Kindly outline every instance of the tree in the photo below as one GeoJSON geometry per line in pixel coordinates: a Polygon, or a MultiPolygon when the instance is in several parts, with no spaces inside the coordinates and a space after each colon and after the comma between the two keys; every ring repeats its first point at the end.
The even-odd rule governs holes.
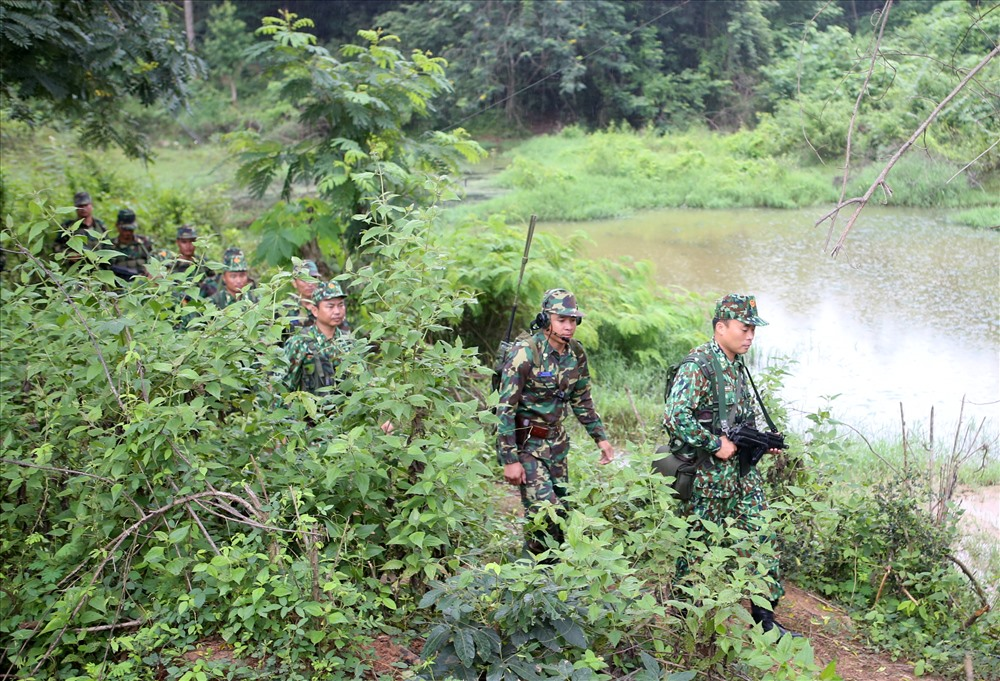
{"type": "Polygon", "coordinates": [[[145,107],[161,101],[174,110],[186,100],[187,82],[199,67],[199,62],[186,50],[183,36],[168,22],[168,5],[140,0],[105,0],[96,3],[85,0],[39,0],[35,2],[0,0],[0,100],[16,119],[36,120],[46,118],[48,108],[57,116],[70,120],[78,129],[82,144],[103,146],[116,145],[132,157],[149,157],[148,143],[135,121],[124,111],[123,100],[134,97],[145,107]]]}
{"type": "MultiPolygon", "coordinates": [[[[258,223],[264,234],[257,254],[270,263],[282,263],[303,246],[314,256],[321,241],[327,251],[357,248],[363,228],[352,216],[364,212],[371,195],[389,194],[391,203],[428,205],[440,199],[442,189],[434,178],[455,172],[461,159],[481,159],[482,149],[460,129],[448,133],[420,128],[432,111],[432,99],[449,89],[442,60],[415,49],[407,60],[391,45],[399,39],[374,31],[358,32],[367,45],[344,45],[339,59],[315,43],[315,37],[302,31],[313,23],[284,11],[280,17],[267,17],[258,33],[272,38],[251,51],[251,56],[263,59],[268,66],[267,76],[279,85],[281,98],[297,107],[300,132],[298,141],[266,139],[254,131],[234,132],[230,138],[241,162],[237,177],[260,198],[281,175],[280,199],[284,202],[258,223]],[[303,207],[290,204],[295,186],[313,186],[323,201],[320,212],[299,222],[299,230],[288,231],[279,219],[283,211],[300,212],[303,207]]],[[[456,188],[446,185],[450,195],[456,188]]]]}
{"type": "Polygon", "coordinates": [[[238,100],[237,81],[245,63],[244,51],[254,43],[245,23],[236,16],[236,7],[227,0],[221,4],[213,7],[209,10],[210,17],[207,23],[208,33],[203,41],[202,52],[210,70],[230,91],[231,102],[235,106],[238,100]]]}

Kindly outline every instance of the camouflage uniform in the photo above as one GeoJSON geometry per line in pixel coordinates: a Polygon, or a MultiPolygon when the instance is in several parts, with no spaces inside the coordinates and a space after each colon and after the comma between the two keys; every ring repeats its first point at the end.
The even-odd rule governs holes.
{"type": "MultiPolygon", "coordinates": [[[[594,441],[598,443],[608,439],[605,428],[591,398],[589,370],[586,355],[578,341],[572,340],[562,353],[556,351],[545,337],[544,331],[540,330],[513,345],[502,368],[497,413],[498,419],[498,461],[502,465],[520,462],[524,468],[526,481],[519,489],[527,515],[533,515],[545,501],[560,506],[567,492],[568,474],[567,460],[569,438],[561,422],[570,409],[594,441]]],[[[554,313],[583,318],[573,295],[561,288],[546,293],[542,314],[554,313]]]]}
{"type": "MultiPolygon", "coordinates": [[[[148,237],[141,235],[134,235],[129,243],[122,243],[120,234],[112,241],[111,248],[118,251],[121,255],[112,259],[109,264],[116,269],[116,274],[124,273],[127,279],[130,272],[133,276],[146,274],[145,264],[152,258],[153,250],[152,242],[148,237]]],[[[137,226],[135,213],[129,209],[121,209],[118,214],[117,226],[119,230],[134,232],[137,226]]]]}
{"type": "MultiPolygon", "coordinates": [[[[315,325],[315,318],[310,310],[304,306],[305,299],[301,298],[297,291],[290,294],[281,307],[282,317],[288,321],[288,328],[285,335],[286,339],[302,329],[315,325]]],[[[319,272],[316,263],[311,260],[304,260],[293,269],[293,278],[302,280],[313,279],[319,280],[319,272]]]]}
{"type": "MultiPolygon", "coordinates": [[[[215,273],[207,266],[205,258],[195,255],[193,260],[189,260],[179,254],[174,254],[166,249],[162,249],[154,256],[164,263],[168,273],[187,273],[189,281],[197,283],[201,298],[211,298],[218,290],[218,283],[215,273]]],[[[188,239],[195,241],[198,237],[195,229],[188,224],[177,228],[176,240],[188,239]]]]}
{"type": "MultiPolygon", "coordinates": [[[[336,328],[333,338],[327,338],[316,325],[301,330],[286,342],[284,348],[289,365],[282,382],[288,391],[306,391],[317,395],[325,388],[335,387],[339,380],[339,371],[345,355],[357,343],[350,333],[336,328]]],[[[330,282],[318,284],[312,298],[315,303],[328,299],[342,298],[346,297],[338,283],[330,282]]]]}
{"type": "MultiPolygon", "coordinates": [[[[761,517],[767,506],[762,487],[762,478],[754,466],[744,478],[739,477],[739,458],[736,454],[724,461],[713,456],[721,447],[721,416],[715,384],[696,361],[687,361],[680,366],[666,403],[663,424],[671,436],[671,450],[699,454],[704,463],[695,476],[692,498],[683,504],[681,512],[689,516],[722,524],[729,518],[736,520],[736,526],[763,542],[773,541],[773,536],[765,526],[761,517]]],[[[705,358],[707,366],[718,366],[722,373],[714,378],[721,381],[729,408],[724,410],[731,425],[755,422],[754,398],[747,386],[740,354],[732,362],[714,339],[692,350],[691,354],[705,358]]],[[[754,326],[767,325],[756,313],[756,304],[753,296],[730,295],[719,300],[716,307],[715,319],[735,319],[754,326]]],[[[783,594],[777,558],[765,558],[762,567],[766,575],[772,601],[776,602],[783,594]]],[[[680,577],[686,572],[687,564],[683,560],[678,567],[680,577]]]]}
{"type": "MultiPolygon", "coordinates": [[[[218,291],[211,296],[211,300],[218,308],[223,309],[241,300],[247,300],[253,303],[257,303],[258,299],[252,288],[253,284],[252,279],[238,296],[231,295],[223,283],[220,283],[218,291]]],[[[225,251],[223,256],[224,272],[247,272],[249,268],[242,250],[235,248],[230,248],[225,251]]]]}
{"type": "MultiPolygon", "coordinates": [[[[73,232],[73,234],[87,237],[86,248],[93,249],[99,244],[96,238],[89,236],[88,231],[98,232],[103,237],[107,232],[106,227],[102,221],[91,215],[92,223],[89,227],[82,222],[73,232]]],[[[74,196],[74,206],[79,208],[83,206],[92,205],[92,201],[88,192],[77,192],[74,196]]],[[[70,236],[60,233],[53,245],[53,252],[58,253],[66,250],[70,236]]],[[[77,218],[63,222],[62,227],[66,230],[72,229],[74,224],[80,220],[77,218]]]]}

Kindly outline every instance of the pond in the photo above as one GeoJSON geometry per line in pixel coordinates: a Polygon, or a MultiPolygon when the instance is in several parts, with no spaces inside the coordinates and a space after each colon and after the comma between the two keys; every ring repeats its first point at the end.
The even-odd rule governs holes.
{"type": "MultiPolygon", "coordinates": [[[[813,226],[825,210],[657,210],[622,219],[581,223],[545,223],[539,229],[562,236],[583,231],[590,238],[586,256],[651,260],[662,285],[715,297],[731,291],[756,294],[760,313],[770,324],[758,330],[754,352],[756,362],[775,363],[792,360],[782,393],[800,427],[802,417],[826,405],[830,395],[835,417],[871,435],[899,435],[901,403],[908,426],[920,420],[927,428],[932,407],[939,437],[954,436],[941,428],[956,423],[965,398],[965,417],[985,418],[994,432],[1000,413],[1000,232],[957,226],[944,211],[872,207],[865,210],[838,256],[832,259],[826,246],[827,226],[813,226]]],[[[711,312],[706,308],[706,334],[711,312]]]]}

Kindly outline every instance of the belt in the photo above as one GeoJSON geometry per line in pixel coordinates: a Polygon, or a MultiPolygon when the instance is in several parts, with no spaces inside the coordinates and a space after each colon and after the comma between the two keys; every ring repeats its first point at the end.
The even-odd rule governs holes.
{"type": "Polygon", "coordinates": [[[549,426],[533,423],[526,417],[517,417],[515,420],[516,430],[520,436],[520,439],[527,439],[528,436],[540,439],[552,439],[558,434],[559,428],[557,427],[549,426]]]}

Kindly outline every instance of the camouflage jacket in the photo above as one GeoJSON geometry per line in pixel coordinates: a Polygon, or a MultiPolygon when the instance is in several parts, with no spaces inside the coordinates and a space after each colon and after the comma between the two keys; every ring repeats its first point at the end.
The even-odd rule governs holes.
{"type": "Polygon", "coordinates": [[[152,243],[148,237],[141,235],[135,235],[133,241],[128,244],[121,244],[118,236],[112,241],[111,248],[122,254],[111,260],[110,265],[121,267],[136,273],[144,273],[146,263],[152,258],[152,243]]]}
{"type": "Polygon", "coordinates": [[[498,434],[498,458],[502,464],[518,462],[518,450],[515,433],[515,420],[525,416],[534,424],[560,429],[568,407],[596,443],[607,439],[606,430],[594,406],[591,395],[589,370],[586,355],[581,352],[580,360],[570,346],[559,354],[551,345],[540,330],[532,338],[517,342],[511,349],[506,362],[502,368],[497,415],[499,419],[498,434]],[[541,352],[542,357],[534,357],[536,346],[541,352]]]}
{"type": "Polygon", "coordinates": [[[240,297],[232,296],[224,286],[219,288],[217,292],[210,297],[211,300],[218,308],[223,309],[241,300],[247,300],[253,303],[258,303],[258,298],[252,289],[253,283],[246,288],[242,290],[240,297]]]}
{"type": "Polygon", "coordinates": [[[297,293],[291,293],[283,303],[280,309],[280,313],[286,322],[288,326],[286,337],[292,336],[302,329],[310,327],[315,324],[315,318],[311,312],[303,305],[302,300],[297,293]]]}
{"type": "MultiPolygon", "coordinates": [[[[713,453],[721,447],[720,414],[715,383],[706,375],[697,362],[685,362],[679,368],[665,406],[663,425],[671,437],[670,446],[672,451],[685,451],[699,453],[713,453]]],[[[694,349],[691,354],[699,354],[711,361],[716,358],[722,370],[721,380],[725,391],[724,398],[729,405],[733,423],[755,423],[754,399],[741,370],[742,356],[730,361],[716,341],[712,340],[694,349]]],[[[752,475],[741,481],[738,476],[738,459],[735,455],[725,462],[710,456],[708,465],[696,475],[695,490],[705,496],[734,496],[741,485],[758,479],[756,469],[752,469],[752,475]]]]}
{"type": "Polygon", "coordinates": [[[352,335],[338,330],[333,338],[329,340],[316,326],[302,329],[285,343],[284,347],[288,368],[282,381],[288,391],[305,391],[317,394],[321,389],[335,386],[339,380],[338,372],[345,355],[355,343],[352,335]]]}

